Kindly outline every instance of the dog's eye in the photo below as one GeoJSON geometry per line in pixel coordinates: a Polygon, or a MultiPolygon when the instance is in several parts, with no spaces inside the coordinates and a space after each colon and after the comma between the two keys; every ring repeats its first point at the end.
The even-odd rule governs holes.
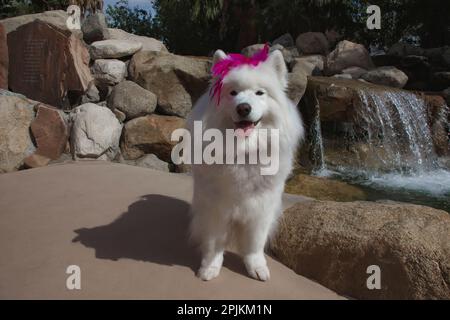
{"type": "Polygon", "coordinates": [[[258,90],[256,93],[256,95],[260,96],[264,95],[264,91],[258,90]]]}
{"type": "Polygon", "coordinates": [[[236,96],[238,94],[237,91],[234,90],[230,92],[231,97],[232,96],[236,96]]]}

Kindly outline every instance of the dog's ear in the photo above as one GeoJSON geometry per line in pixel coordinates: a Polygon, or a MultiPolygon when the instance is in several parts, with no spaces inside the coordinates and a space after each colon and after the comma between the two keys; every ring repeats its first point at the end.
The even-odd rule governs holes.
{"type": "Polygon", "coordinates": [[[270,54],[267,62],[272,66],[276,73],[278,77],[280,82],[282,83],[283,87],[287,87],[287,79],[288,71],[285,63],[284,58],[280,50],[275,50],[271,53],[270,54]]]}
{"type": "Polygon", "coordinates": [[[218,62],[226,58],[227,54],[226,56],[225,52],[219,49],[217,50],[216,50],[213,56],[213,65],[214,65],[218,62]]]}

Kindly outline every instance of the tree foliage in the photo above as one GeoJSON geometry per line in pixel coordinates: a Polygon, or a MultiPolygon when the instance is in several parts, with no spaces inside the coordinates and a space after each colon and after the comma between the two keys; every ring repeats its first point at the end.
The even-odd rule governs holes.
{"type": "MultiPolygon", "coordinates": [[[[181,54],[205,55],[218,47],[228,51],[237,51],[250,44],[270,41],[287,32],[295,38],[300,32],[317,31],[323,32],[333,29],[346,38],[367,45],[376,45],[382,47],[388,47],[399,40],[415,42],[424,47],[436,47],[450,44],[450,31],[448,14],[450,10],[450,1],[446,0],[272,0],[148,0],[153,6],[153,16],[149,11],[137,8],[130,8],[127,0],[120,0],[116,5],[107,7],[106,11],[110,25],[134,33],[162,39],[171,51],[181,54]],[[367,15],[366,10],[371,3],[380,6],[382,13],[382,30],[367,30],[366,25],[367,15]]],[[[65,8],[69,0],[0,0],[2,4],[0,16],[4,17],[53,9],[65,8]]]]}
{"type": "Polygon", "coordinates": [[[110,27],[117,28],[121,29],[130,33],[147,36],[155,36],[154,23],[151,14],[146,10],[141,9],[136,7],[131,9],[129,6],[128,0],[119,0],[114,6],[108,5],[106,12],[108,19],[108,23],[110,27]]]}

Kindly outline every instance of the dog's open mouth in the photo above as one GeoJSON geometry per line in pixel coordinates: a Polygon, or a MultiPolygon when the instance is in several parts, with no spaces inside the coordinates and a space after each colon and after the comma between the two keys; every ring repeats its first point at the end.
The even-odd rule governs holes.
{"type": "Polygon", "coordinates": [[[241,129],[244,133],[246,137],[247,136],[251,134],[251,133],[259,123],[261,121],[259,120],[255,122],[247,121],[240,121],[235,123],[235,130],[241,129]]]}

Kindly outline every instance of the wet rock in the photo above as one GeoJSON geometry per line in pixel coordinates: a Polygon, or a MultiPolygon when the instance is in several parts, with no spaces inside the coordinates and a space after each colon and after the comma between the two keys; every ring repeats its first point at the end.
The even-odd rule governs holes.
{"type": "Polygon", "coordinates": [[[285,192],[310,197],[319,200],[327,200],[344,202],[362,200],[366,200],[367,196],[364,191],[359,188],[340,181],[328,179],[327,178],[314,176],[303,174],[296,174],[287,181],[285,189],[285,192]]]}
{"type": "Polygon", "coordinates": [[[363,79],[369,82],[376,84],[388,86],[398,88],[403,88],[406,84],[408,82],[408,78],[406,74],[400,70],[394,67],[380,67],[369,71],[362,76],[363,79]]]}

